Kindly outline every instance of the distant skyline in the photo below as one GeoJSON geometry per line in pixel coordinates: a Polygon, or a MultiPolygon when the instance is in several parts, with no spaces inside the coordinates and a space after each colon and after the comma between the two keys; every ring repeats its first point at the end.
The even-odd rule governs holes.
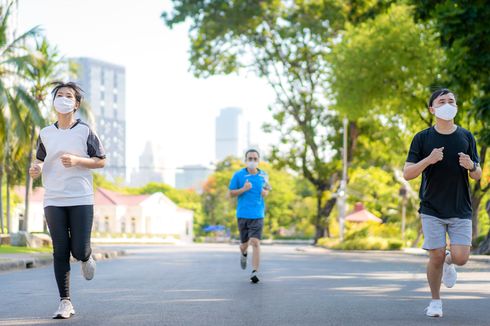
{"type": "Polygon", "coordinates": [[[262,148],[267,148],[273,138],[261,131],[262,124],[272,118],[266,107],[274,102],[274,94],[266,82],[249,73],[243,76],[218,76],[205,79],[197,79],[189,71],[188,53],[189,43],[186,25],[180,25],[171,30],[166,27],[160,16],[163,11],[172,8],[169,0],[146,0],[143,5],[134,1],[106,0],[102,1],[88,0],[83,1],[67,0],[20,0],[18,17],[20,33],[39,24],[51,44],[56,45],[65,58],[86,56],[126,67],[127,172],[138,166],[138,159],[147,141],[152,141],[164,149],[163,155],[168,169],[194,164],[209,164],[215,158],[215,119],[221,109],[228,107],[239,107],[243,109],[245,119],[251,122],[252,143],[257,144],[262,148]]]}
{"type": "Polygon", "coordinates": [[[215,140],[216,160],[220,161],[231,155],[241,157],[241,155],[251,144],[251,136],[249,128],[250,123],[244,119],[242,108],[232,107],[220,109],[220,112],[215,122],[215,140]]]}

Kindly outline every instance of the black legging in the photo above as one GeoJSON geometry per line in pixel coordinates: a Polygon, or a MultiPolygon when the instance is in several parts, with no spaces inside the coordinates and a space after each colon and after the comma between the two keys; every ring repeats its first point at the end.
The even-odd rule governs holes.
{"type": "Polygon", "coordinates": [[[90,239],[93,220],[93,205],[77,206],[63,207],[49,206],[44,208],[45,216],[53,243],[54,270],[59,292],[61,298],[69,298],[70,262],[70,252],[76,260],[86,261],[90,258],[91,252],[90,239]]]}

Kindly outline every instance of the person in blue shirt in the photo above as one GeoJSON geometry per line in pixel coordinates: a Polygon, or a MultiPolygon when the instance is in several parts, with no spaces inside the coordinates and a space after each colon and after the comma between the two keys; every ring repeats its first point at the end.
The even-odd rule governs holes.
{"type": "Polygon", "coordinates": [[[230,196],[238,198],[236,214],[241,241],[240,248],[240,260],[241,268],[245,270],[247,265],[247,250],[249,245],[253,247],[252,265],[253,269],[250,278],[251,282],[255,283],[259,282],[258,273],[260,258],[260,242],[264,223],[265,207],[264,198],[268,195],[271,188],[268,181],[268,175],[263,171],[258,168],[260,161],[260,155],[258,151],[254,149],[249,149],[245,154],[245,162],[247,166],[234,174],[230,182],[229,189],[230,196]]]}

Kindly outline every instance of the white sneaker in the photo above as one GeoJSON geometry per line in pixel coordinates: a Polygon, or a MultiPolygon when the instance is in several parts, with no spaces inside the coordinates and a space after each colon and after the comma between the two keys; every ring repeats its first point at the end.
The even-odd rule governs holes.
{"type": "Polygon", "coordinates": [[[73,306],[70,300],[64,299],[60,302],[58,309],[53,315],[53,319],[67,319],[76,313],[75,312],[73,306]]]}
{"type": "Polygon", "coordinates": [[[434,301],[436,300],[432,300],[429,305],[429,306],[425,308],[426,315],[430,317],[443,317],[442,306],[442,301],[440,300],[434,301]]]}
{"type": "Polygon", "coordinates": [[[448,288],[452,288],[456,283],[457,279],[457,273],[454,264],[447,264],[445,261],[443,267],[443,272],[442,281],[444,285],[448,288]]]}
{"type": "Polygon", "coordinates": [[[252,271],[250,279],[252,283],[258,283],[258,281],[259,283],[258,272],[254,270],[255,271],[252,271]]]}
{"type": "Polygon", "coordinates": [[[95,273],[96,267],[96,263],[94,259],[93,259],[91,255],[90,258],[85,262],[81,262],[82,272],[83,277],[87,280],[89,280],[93,279],[95,273]]]}

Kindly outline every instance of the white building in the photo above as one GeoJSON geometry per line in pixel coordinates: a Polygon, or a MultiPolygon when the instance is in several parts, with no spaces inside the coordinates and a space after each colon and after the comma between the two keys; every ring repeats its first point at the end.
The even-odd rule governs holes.
{"type": "MultiPolygon", "coordinates": [[[[30,195],[28,232],[43,232],[47,231],[47,228],[44,217],[44,207],[43,203],[44,195],[44,188],[35,188],[30,195]]],[[[12,213],[11,233],[16,233],[23,229],[23,226],[25,222],[24,214],[25,210],[25,187],[19,187],[15,187],[13,193],[21,199],[20,203],[14,206],[12,213]]]]}
{"type": "Polygon", "coordinates": [[[216,160],[221,161],[229,156],[241,157],[250,144],[250,124],[246,123],[245,118],[244,120],[242,109],[238,108],[226,108],[221,110],[219,115],[216,119],[216,137],[215,141],[216,153],[216,160]]]}
{"type": "MultiPolygon", "coordinates": [[[[95,193],[95,198],[93,232],[107,233],[113,235],[149,235],[174,238],[183,241],[193,241],[193,212],[179,207],[162,193],[156,193],[149,195],[127,195],[104,189],[98,188],[95,193]]],[[[47,230],[44,220],[43,200],[44,194],[44,188],[36,188],[31,196],[29,214],[29,232],[43,232],[47,230]]],[[[14,208],[12,232],[17,232],[19,224],[23,223],[24,201],[14,208]]],[[[16,192],[19,197],[23,198],[24,187],[17,187],[16,192]]]]}

